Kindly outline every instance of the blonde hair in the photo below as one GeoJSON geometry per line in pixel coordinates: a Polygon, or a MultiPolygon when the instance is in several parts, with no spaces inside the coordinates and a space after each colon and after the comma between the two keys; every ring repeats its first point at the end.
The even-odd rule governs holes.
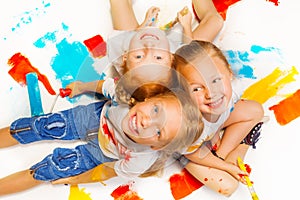
{"type": "Polygon", "coordinates": [[[199,40],[192,40],[190,43],[183,46],[178,49],[175,53],[174,60],[175,58],[175,68],[178,70],[179,66],[183,66],[188,64],[195,60],[196,58],[199,59],[209,56],[210,58],[216,57],[222,60],[227,68],[232,75],[233,73],[227,60],[225,56],[221,50],[215,45],[212,42],[199,40]]]}

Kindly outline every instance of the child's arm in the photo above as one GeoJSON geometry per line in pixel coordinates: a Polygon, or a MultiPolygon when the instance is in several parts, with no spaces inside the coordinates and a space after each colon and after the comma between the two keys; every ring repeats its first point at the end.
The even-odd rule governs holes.
{"type": "Polygon", "coordinates": [[[233,177],[242,182],[245,183],[243,179],[242,180],[240,175],[250,175],[240,169],[239,167],[233,164],[226,162],[223,160],[217,157],[210,152],[204,157],[202,158],[201,159],[199,155],[202,153],[200,151],[204,149],[199,148],[198,150],[191,154],[185,155],[186,157],[187,158],[193,162],[200,165],[209,167],[214,168],[225,171],[232,175],[233,177]]]}
{"type": "Polygon", "coordinates": [[[99,81],[87,82],[75,81],[66,86],[66,88],[68,88],[72,90],[71,95],[70,93],[69,97],[72,98],[75,96],[85,93],[91,92],[95,92],[101,94],[102,94],[102,86],[104,82],[104,80],[97,80],[99,81]]]}
{"type": "Polygon", "coordinates": [[[69,184],[73,185],[86,183],[99,182],[104,181],[117,176],[116,172],[115,174],[114,166],[115,162],[109,162],[98,165],[98,166],[83,173],[78,175],[66,178],[59,179],[51,182],[53,184],[69,184]]]}

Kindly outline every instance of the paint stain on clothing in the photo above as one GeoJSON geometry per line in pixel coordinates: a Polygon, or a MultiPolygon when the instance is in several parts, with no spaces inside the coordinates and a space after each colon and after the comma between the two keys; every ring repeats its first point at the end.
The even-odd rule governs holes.
{"type": "Polygon", "coordinates": [[[172,175],[169,179],[171,192],[174,198],[174,199],[178,200],[185,197],[190,194],[194,191],[198,189],[203,186],[203,183],[202,183],[195,178],[185,169],[184,169],[180,172],[182,173],[172,175]]]}
{"type": "Polygon", "coordinates": [[[285,125],[292,121],[300,116],[300,106],[299,108],[300,100],[300,89],[293,94],[287,98],[283,100],[276,105],[271,106],[269,109],[269,110],[273,110],[277,121],[280,125],[285,125]]]}
{"type": "Polygon", "coordinates": [[[74,185],[70,186],[70,191],[69,200],[92,200],[90,196],[90,194],[88,194],[85,192],[85,188],[79,189],[78,185],[74,185]]]}
{"type": "Polygon", "coordinates": [[[84,40],[84,43],[95,59],[96,58],[100,58],[106,55],[106,51],[107,51],[106,47],[106,43],[100,35],[97,35],[93,37],[86,40],[84,40]]]}
{"type": "Polygon", "coordinates": [[[142,200],[142,198],[138,196],[138,194],[134,191],[132,190],[132,186],[133,182],[130,182],[130,183],[122,185],[121,185],[114,190],[111,194],[111,195],[114,199],[115,200],[142,200]]]}
{"type": "Polygon", "coordinates": [[[37,68],[33,67],[28,58],[27,58],[23,55],[20,53],[16,53],[9,59],[7,63],[12,67],[8,72],[13,79],[23,86],[27,85],[26,84],[26,74],[33,72],[35,72],[37,74],[39,82],[40,80],[51,95],[55,95],[56,93],[52,87],[48,79],[45,75],[41,74],[37,68]]]}
{"type": "Polygon", "coordinates": [[[281,70],[277,67],[273,72],[247,88],[241,98],[255,100],[262,104],[272,97],[274,97],[280,89],[282,89],[285,85],[294,81],[295,81],[294,76],[297,74],[299,74],[295,67],[294,68],[293,66],[291,70],[281,70]]]}

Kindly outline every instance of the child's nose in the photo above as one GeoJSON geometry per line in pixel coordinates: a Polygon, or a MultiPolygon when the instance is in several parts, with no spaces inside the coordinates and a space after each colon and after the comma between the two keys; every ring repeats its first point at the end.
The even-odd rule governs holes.
{"type": "Polygon", "coordinates": [[[142,117],[141,124],[143,128],[147,128],[147,127],[151,126],[152,120],[150,116],[146,115],[145,115],[142,117]]]}

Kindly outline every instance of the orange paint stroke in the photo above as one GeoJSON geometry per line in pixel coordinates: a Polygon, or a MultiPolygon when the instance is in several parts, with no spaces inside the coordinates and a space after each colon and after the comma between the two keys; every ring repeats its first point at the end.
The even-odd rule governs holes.
{"type": "Polygon", "coordinates": [[[295,67],[293,66],[291,70],[289,70],[283,71],[278,68],[277,68],[270,74],[264,78],[247,88],[241,98],[255,100],[260,103],[262,104],[266,102],[267,100],[276,95],[278,91],[284,87],[287,84],[293,81],[295,81],[294,76],[297,74],[299,74],[295,67]]]}
{"type": "Polygon", "coordinates": [[[78,185],[73,185],[70,187],[70,191],[69,200],[92,200],[90,196],[91,195],[84,192],[85,188],[81,189],[79,189],[78,185]]]}
{"type": "Polygon", "coordinates": [[[198,189],[203,186],[203,183],[202,183],[191,175],[186,169],[183,169],[180,174],[175,174],[170,177],[170,180],[169,178],[171,192],[175,200],[177,200],[185,197],[190,194],[194,191],[198,189]]]}
{"type": "Polygon", "coordinates": [[[300,106],[299,108],[300,100],[300,89],[293,94],[289,97],[283,100],[276,105],[271,106],[269,109],[269,110],[273,110],[277,121],[280,125],[285,125],[300,116],[300,106]]]}
{"type": "Polygon", "coordinates": [[[114,199],[115,200],[142,200],[142,198],[140,198],[136,192],[131,189],[133,182],[130,182],[130,183],[123,185],[120,186],[114,190],[111,194],[111,195],[114,199]]]}
{"type": "Polygon", "coordinates": [[[39,70],[31,65],[30,61],[24,56],[20,53],[16,53],[8,60],[7,64],[13,67],[8,72],[12,77],[13,79],[23,86],[26,85],[26,74],[33,72],[35,72],[38,76],[38,80],[41,81],[47,90],[51,95],[55,95],[56,93],[53,89],[49,82],[47,77],[39,72],[39,70]]]}

